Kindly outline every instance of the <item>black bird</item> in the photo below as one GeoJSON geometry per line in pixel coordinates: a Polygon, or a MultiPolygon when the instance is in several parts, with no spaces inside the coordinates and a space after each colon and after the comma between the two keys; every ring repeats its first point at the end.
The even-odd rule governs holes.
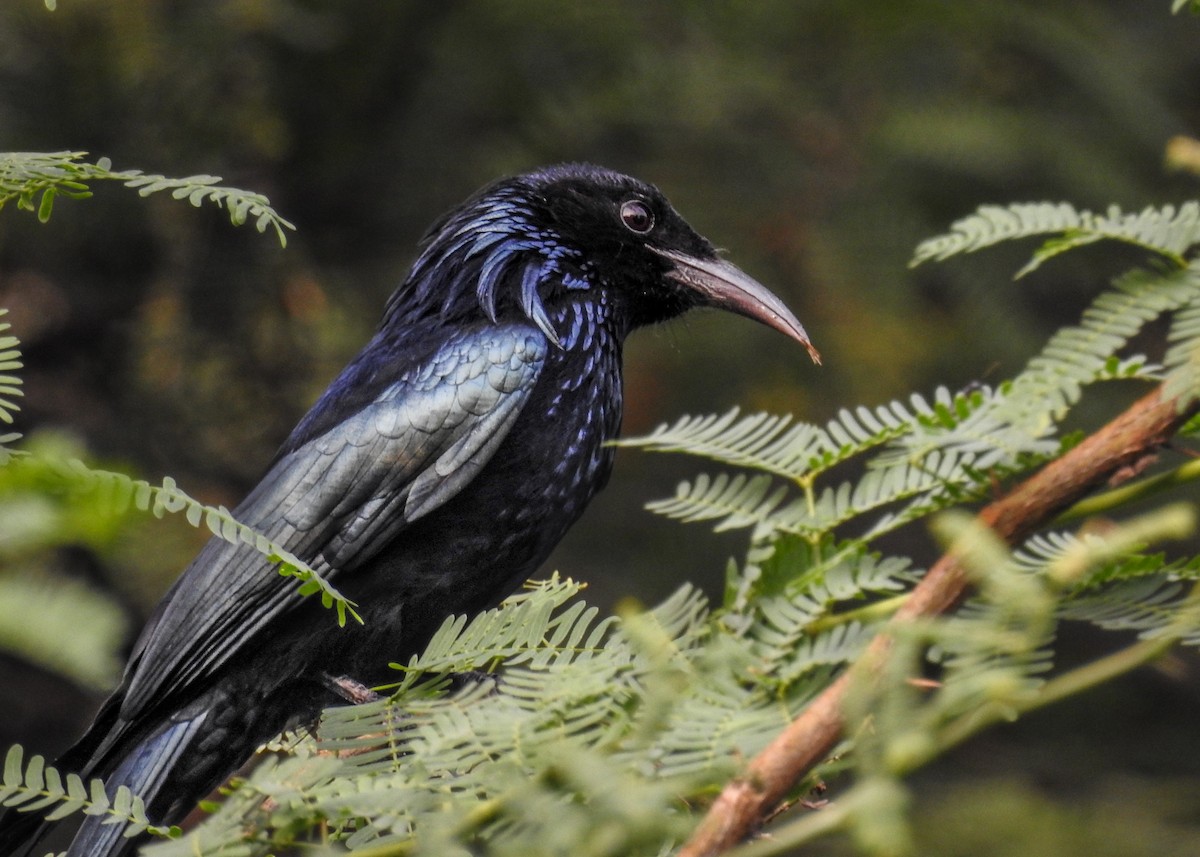
{"type": "MultiPolygon", "coordinates": [[[[388,681],[386,664],[417,652],[448,614],[478,612],[533,573],[608,479],[622,412],[622,344],[632,330],[704,306],[734,311],[786,333],[819,359],[799,322],[773,294],[725,260],[677,214],[656,187],[591,165],[561,165],[509,178],[486,187],[433,225],[407,278],[387,303],[380,329],[299,423],[235,516],[315,567],[357,604],[364,622],[340,628],[320,605],[298,596],[295,584],[271,572],[267,559],[249,547],[211,540],[161,601],[134,649],[120,686],[102,707],[89,731],[57,764],[105,781],[111,795],[122,783],[146,799],[151,819],[174,824],[266,740],[288,727],[315,720],[321,708],[338,702],[342,676],[368,684],[388,681]]],[[[118,825],[103,826],[89,816],[68,851],[69,857],[114,857],[133,848],[118,825]]],[[[12,853],[37,835],[41,818],[10,811],[0,823],[0,853],[12,853]]]]}

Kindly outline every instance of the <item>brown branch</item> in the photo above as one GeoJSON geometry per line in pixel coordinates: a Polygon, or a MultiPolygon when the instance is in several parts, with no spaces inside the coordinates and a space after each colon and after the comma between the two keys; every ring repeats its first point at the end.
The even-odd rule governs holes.
{"type": "MultiPolygon", "coordinates": [[[[843,702],[853,673],[865,670],[874,671],[891,649],[892,639],[886,630],[874,639],[854,667],[835,680],[722,791],[678,857],[711,857],[738,844],[753,832],[809,770],[825,758],[843,731],[843,702]]],[[[1161,387],[1141,399],[1107,425],[982,510],[977,518],[1009,543],[1015,543],[1046,523],[1097,485],[1131,471],[1169,439],[1196,409],[1196,403],[1181,411],[1177,399],[1163,400],[1161,387]]],[[[928,572],[890,622],[901,623],[946,612],[962,598],[968,582],[955,556],[947,553],[928,572]]]]}

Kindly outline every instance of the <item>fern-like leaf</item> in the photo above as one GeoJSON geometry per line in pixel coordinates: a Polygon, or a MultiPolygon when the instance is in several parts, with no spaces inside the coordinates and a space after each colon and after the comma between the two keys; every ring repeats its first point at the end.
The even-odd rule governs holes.
{"type": "Polygon", "coordinates": [[[0,207],[13,200],[19,209],[34,211],[43,222],[50,218],[55,200],[59,195],[78,200],[92,195],[89,182],[102,180],[117,181],[137,190],[143,196],[168,190],[175,199],[186,199],[197,207],[209,202],[225,207],[233,224],[240,225],[251,219],[260,233],[272,228],[281,244],[286,246],[287,232],[296,228],[274,210],[265,196],[258,193],[220,185],[220,177],[205,175],[176,178],[145,174],[139,170],[114,171],[108,158],[100,158],[94,164],[83,160],[87,153],[64,151],[51,153],[16,152],[0,154],[0,207]]]}
{"type": "Polygon", "coordinates": [[[791,463],[802,457],[805,450],[812,448],[818,430],[813,426],[798,426],[784,434],[792,420],[788,416],[777,417],[762,413],[739,418],[739,409],[735,408],[722,415],[685,416],[672,425],[661,424],[650,435],[614,441],[616,445],[662,452],[686,452],[737,466],[749,467],[788,476],[792,473],[791,463]]]}
{"type": "MultiPolygon", "coordinates": [[[[122,180],[125,186],[137,189],[140,196],[169,190],[173,198],[187,201],[199,208],[207,201],[226,208],[233,225],[242,225],[252,218],[256,229],[260,234],[272,227],[282,246],[286,246],[287,239],[286,230],[294,230],[295,226],[275,212],[266,196],[258,193],[220,185],[221,177],[206,175],[197,175],[181,178],[170,178],[155,174],[144,174],[139,170],[125,170],[95,177],[122,180]]],[[[107,171],[108,162],[102,158],[102,170],[107,171]]]]}
{"type": "Polygon", "coordinates": [[[1104,239],[1116,240],[1136,245],[1159,254],[1181,267],[1186,264],[1184,254],[1200,241],[1200,204],[1189,202],[1179,207],[1147,208],[1137,213],[1125,213],[1113,205],[1103,214],[1077,209],[1066,203],[1041,203],[981,206],[976,213],[954,222],[949,233],[922,242],[915,251],[911,267],[930,260],[943,260],[962,253],[971,252],[1006,241],[1035,236],[1058,235],[1044,244],[1017,276],[1022,276],[1034,270],[1047,260],[1076,247],[1104,239]]]}
{"type": "Polygon", "coordinates": [[[41,755],[33,755],[26,763],[23,747],[13,744],[6,753],[3,772],[3,781],[0,785],[0,806],[23,812],[39,812],[54,807],[44,815],[46,820],[53,821],[78,812],[93,816],[106,816],[106,823],[127,825],[122,835],[130,837],[146,832],[158,837],[172,838],[179,835],[178,828],[154,826],[147,817],[144,802],[123,785],[110,798],[101,779],[92,779],[88,785],[75,773],[62,774],[55,768],[47,764],[41,755]]]}
{"type": "Polygon", "coordinates": [[[754,526],[764,521],[780,506],[788,493],[785,487],[773,485],[771,478],[766,475],[755,476],[719,474],[714,478],[702,473],[693,480],[679,483],[674,498],[647,503],[647,508],[661,515],[685,522],[692,522],[721,519],[714,529],[719,531],[754,526]]]}
{"type": "Polygon", "coordinates": [[[954,222],[948,233],[921,242],[914,252],[910,268],[929,260],[942,261],[955,255],[976,251],[1005,241],[1046,234],[1061,233],[1081,225],[1081,215],[1071,204],[1042,202],[1010,204],[1006,206],[990,205],[981,206],[976,212],[954,222]]]}
{"type": "MultiPolygon", "coordinates": [[[[14,420],[14,414],[20,407],[12,400],[22,395],[22,379],[13,372],[23,367],[20,350],[20,340],[15,336],[6,332],[12,328],[8,322],[0,320],[0,422],[12,424],[14,420]]],[[[19,439],[20,435],[16,433],[0,433],[0,463],[6,461],[11,453],[7,447],[19,439]]],[[[7,309],[0,308],[0,317],[8,313],[7,309]]]]}
{"type": "Polygon", "coordinates": [[[579,602],[560,612],[560,608],[582,590],[583,585],[554,575],[547,581],[529,583],[526,590],[507,599],[503,607],[484,611],[468,621],[466,616],[450,617],[442,625],[419,656],[413,656],[407,664],[392,664],[392,668],[415,673],[455,673],[490,670],[501,660],[508,665],[530,664],[541,669],[561,658],[575,658],[597,649],[615,619],[595,623],[598,611],[579,602]]]}
{"type": "Polygon", "coordinates": [[[1200,396],[1200,288],[1198,288],[1196,298],[1175,314],[1169,336],[1170,346],[1165,359],[1165,364],[1168,374],[1163,395],[1179,399],[1181,409],[1200,396]]]}
{"type": "Polygon", "coordinates": [[[748,568],[743,574],[745,585],[720,621],[744,637],[752,646],[756,674],[786,685],[816,668],[836,666],[852,658],[860,642],[872,633],[871,625],[863,614],[836,615],[842,605],[852,610],[885,594],[897,593],[913,582],[916,574],[907,560],[896,557],[884,558],[868,551],[860,540],[837,542],[827,538],[816,544],[804,537],[777,537],[773,551],[753,572],[748,568]],[[853,634],[845,628],[853,624],[853,634]]]}
{"type": "Polygon", "coordinates": [[[1051,438],[1058,425],[1088,385],[1112,378],[1156,379],[1162,371],[1140,357],[1122,358],[1116,353],[1150,321],[1200,298],[1200,264],[1194,263],[1184,269],[1167,272],[1135,271],[1116,280],[1114,287],[1098,296],[1084,313],[1080,325],[1061,329],[1015,379],[974,402],[975,406],[955,424],[921,424],[892,443],[893,454],[918,461],[935,450],[952,451],[973,456],[972,466],[978,470],[1016,467],[1024,456],[1043,457],[1057,452],[1057,444],[1051,438]]]}
{"type": "MultiPolygon", "coordinates": [[[[823,427],[805,423],[793,424],[791,417],[760,413],[740,418],[736,408],[723,415],[685,417],[672,425],[662,424],[648,436],[619,440],[618,445],[660,452],[684,452],[731,465],[762,471],[794,481],[805,480],[873,447],[880,445],[908,431],[915,416],[901,403],[893,402],[886,406],[842,411],[823,427]]],[[[918,395],[911,400],[918,413],[930,417],[934,410],[918,395]]]]}
{"type": "Polygon", "coordinates": [[[1060,330],[1011,384],[1005,407],[999,410],[1003,418],[1018,421],[1037,431],[1045,423],[1034,416],[1038,411],[1060,417],[1078,400],[1083,387],[1101,378],[1118,350],[1147,323],[1165,313],[1186,305],[1200,296],[1200,264],[1194,264],[1184,269],[1164,274],[1148,271],[1136,271],[1117,280],[1112,290],[1102,293],[1084,313],[1081,325],[1060,330]]]}
{"type": "Polygon", "coordinates": [[[1117,586],[1106,587],[1099,591],[1072,599],[1064,604],[1059,612],[1063,619],[1085,621],[1107,630],[1120,631],[1136,631],[1145,635],[1173,624],[1178,616],[1182,605],[1183,584],[1161,575],[1149,575],[1117,586]]]}
{"type": "Polygon", "coordinates": [[[904,514],[890,514],[872,530],[872,537],[948,502],[964,499],[981,483],[983,470],[1017,461],[1023,454],[1048,454],[1058,450],[1057,442],[1039,442],[1022,432],[1007,436],[998,420],[981,421],[978,415],[993,403],[994,395],[987,387],[954,394],[940,387],[931,400],[915,394],[905,403],[897,401],[880,407],[844,410],[822,427],[759,414],[739,419],[736,410],[721,416],[690,417],[623,444],[655,451],[684,451],[766,473],[702,475],[679,484],[674,497],[649,503],[649,510],[685,522],[716,521],[715,529],[757,528],[760,540],[775,532],[822,534],[861,515],[901,501],[915,501],[904,514]],[[846,460],[887,444],[861,479],[813,494],[806,490],[816,476],[846,460]],[[798,497],[771,477],[783,477],[806,488],[798,497]]]}
{"type": "Polygon", "coordinates": [[[57,490],[98,495],[117,514],[131,507],[162,517],[167,514],[182,514],[193,527],[204,526],[214,535],[232,544],[247,544],[266,557],[280,575],[293,578],[298,582],[298,594],[305,596],[319,594],[322,605],[335,611],[339,625],[344,625],[348,617],[361,623],[362,619],[354,609],[355,605],[341,593],[315,569],[279,544],[237,520],[226,507],[203,504],[182,491],[169,476],[159,486],[115,472],[91,468],[79,460],[64,461],[24,455],[9,465],[38,469],[55,482],[57,490]]]}

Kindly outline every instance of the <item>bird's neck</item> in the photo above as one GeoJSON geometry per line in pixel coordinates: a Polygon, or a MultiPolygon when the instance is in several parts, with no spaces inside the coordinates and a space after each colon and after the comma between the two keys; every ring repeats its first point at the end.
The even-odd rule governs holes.
{"type": "Polygon", "coordinates": [[[585,352],[594,353],[609,350],[619,353],[629,327],[620,323],[621,313],[615,312],[607,295],[602,292],[597,295],[585,295],[559,304],[549,313],[553,326],[558,335],[560,350],[569,353],[585,352]]]}
{"type": "MultiPolygon", "coordinates": [[[[585,426],[600,443],[615,438],[619,430],[622,410],[622,346],[627,330],[619,322],[620,313],[614,313],[606,298],[562,302],[550,313],[561,346],[549,350],[547,370],[542,374],[547,386],[555,391],[546,415],[576,423],[581,431],[585,426]]],[[[601,456],[608,464],[612,455],[601,456]]]]}

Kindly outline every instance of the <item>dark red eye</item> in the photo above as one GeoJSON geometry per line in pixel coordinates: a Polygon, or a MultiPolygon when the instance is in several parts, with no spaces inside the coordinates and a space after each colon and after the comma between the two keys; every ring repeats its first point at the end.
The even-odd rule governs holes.
{"type": "Polygon", "coordinates": [[[648,205],[640,200],[633,199],[623,203],[620,210],[620,214],[622,221],[627,228],[638,234],[648,234],[654,226],[654,216],[648,205]]]}

